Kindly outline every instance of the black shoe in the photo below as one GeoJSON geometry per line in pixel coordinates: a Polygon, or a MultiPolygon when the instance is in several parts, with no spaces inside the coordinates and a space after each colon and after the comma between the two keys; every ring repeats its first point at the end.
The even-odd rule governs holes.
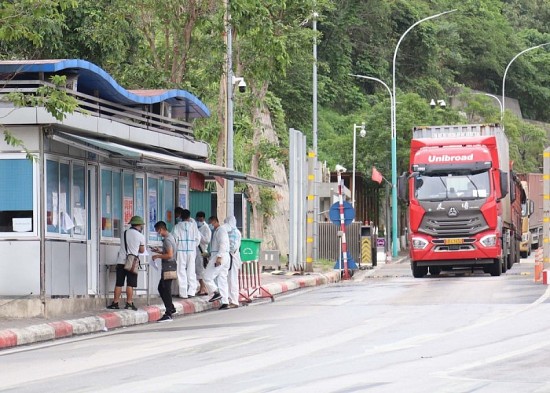
{"type": "Polygon", "coordinates": [[[229,305],[227,304],[222,304],[219,308],[219,310],[229,309],[229,305]]]}
{"type": "Polygon", "coordinates": [[[111,305],[110,305],[105,308],[110,309],[119,309],[119,304],[114,302],[112,302],[111,305]]]}
{"type": "Polygon", "coordinates": [[[164,314],[163,317],[162,317],[158,320],[156,321],[159,323],[167,322],[171,322],[173,320],[171,316],[166,314],[164,314]]]}
{"type": "Polygon", "coordinates": [[[139,310],[135,307],[134,303],[126,303],[125,309],[129,309],[135,311],[139,310]]]}
{"type": "Polygon", "coordinates": [[[172,308],[171,313],[171,315],[177,314],[177,309],[176,308],[172,308]]]}
{"type": "Polygon", "coordinates": [[[213,302],[222,298],[223,297],[219,294],[221,293],[215,292],[211,299],[210,298],[209,302],[213,302]]]}

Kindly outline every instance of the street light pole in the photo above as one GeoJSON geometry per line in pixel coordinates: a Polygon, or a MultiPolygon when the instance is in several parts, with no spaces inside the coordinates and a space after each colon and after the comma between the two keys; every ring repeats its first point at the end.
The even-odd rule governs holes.
{"type": "MultiPolygon", "coordinates": [[[[226,167],[233,170],[233,161],[234,147],[233,142],[234,138],[234,121],[233,117],[234,113],[233,104],[234,95],[233,91],[234,85],[233,86],[232,42],[232,30],[230,8],[229,0],[226,0],[226,43],[227,49],[226,58],[226,79],[226,95],[227,93],[226,102],[226,167]]],[[[227,179],[226,182],[226,217],[233,216],[234,214],[234,181],[227,179]]]]}
{"type": "Polygon", "coordinates": [[[494,99],[498,102],[500,110],[501,125],[503,122],[503,120],[504,110],[502,101],[496,96],[492,94],[486,93],[482,93],[485,95],[494,99]]]}
{"type": "Polygon", "coordinates": [[[399,39],[394,52],[392,68],[392,96],[393,98],[391,112],[392,119],[391,142],[392,166],[392,256],[396,258],[398,254],[397,231],[397,168],[396,133],[396,57],[400,45],[405,36],[416,26],[421,23],[441,16],[456,11],[455,9],[427,17],[416,22],[405,31],[399,39]]]}
{"type": "Polygon", "coordinates": [[[355,177],[356,171],[356,133],[357,129],[361,129],[360,134],[363,138],[365,135],[365,124],[364,122],[360,125],[354,124],[353,141],[353,158],[352,181],[352,207],[355,208],[355,197],[356,181],[355,177]]]}
{"type": "Polygon", "coordinates": [[[548,45],[550,45],[550,42],[531,47],[524,50],[515,55],[512,59],[508,64],[506,68],[503,76],[502,89],[502,100],[501,121],[503,129],[505,128],[503,123],[504,117],[504,113],[506,108],[505,105],[505,89],[506,77],[509,69],[513,62],[520,56],[525,53],[538,48],[548,45]]]}

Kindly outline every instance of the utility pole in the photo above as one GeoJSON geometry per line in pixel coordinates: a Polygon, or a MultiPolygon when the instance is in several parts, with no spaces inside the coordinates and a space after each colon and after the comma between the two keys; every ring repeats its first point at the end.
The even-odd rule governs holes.
{"type": "MultiPolygon", "coordinates": [[[[233,156],[234,152],[233,139],[234,134],[233,125],[233,111],[233,80],[232,57],[232,31],[230,7],[230,0],[224,0],[225,12],[226,50],[226,109],[226,168],[233,169],[234,163],[233,156]]],[[[225,190],[226,198],[226,217],[233,216],[234,214],[234,181],[232,180],[226,179],[226,186],[225,190]]]]}

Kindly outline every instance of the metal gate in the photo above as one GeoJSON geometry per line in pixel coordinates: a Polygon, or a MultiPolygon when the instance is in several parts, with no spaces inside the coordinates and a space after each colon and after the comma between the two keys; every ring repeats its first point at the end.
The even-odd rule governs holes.
{"type": "MultiPolygon", "coordinates": [[[[336,262],[338,260],[339,244],[339,240],[337,233],[340,227],[330,222],[319,223],[319,258],[331,260],[336,262]]],[[[354,260],[358,265],[361,261],[360,257],[361,253],[361,222],[354,222],[346,227],[346,237],[348,250],[354,260]]]]}

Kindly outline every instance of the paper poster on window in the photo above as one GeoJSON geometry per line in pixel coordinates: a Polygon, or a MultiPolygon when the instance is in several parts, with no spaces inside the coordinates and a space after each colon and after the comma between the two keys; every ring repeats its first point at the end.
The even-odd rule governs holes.
{"type": "Polygon", "coordinates": [[[59,218],[58,213],[58,195],[56,192],[52,192],[52,225],[55,227],[59,226],[58,225],[59,218]]]}
{"type": "Polygon", "coordinates": [[[74,229],[74,224],[72,220],[69,215],[65,212],[62,212],[61,215],[61,230],[65,232],[69,232],[73,227],[74,229]]]}
{"type": "Polygon", "coordinates": [[[123,219],[124,224],[128,224],[134,214],[134,205],[133,198],[131,197],[124,197],[123,202],[123,215],[124,213],[123,219]]]}
{"type": "Polygon", "coordinates": [[[75,229],[75,234],[84,234],[85,216],[85,211],[84,209],[79,207],[74,207],[76,208],[73,208],[74,219],[75,229]]]}
{"type": "Polygon", "coordinates": [[[32,218],[13,218],[12,221],[12,226],[13,232],[28,232],[32,231],[32,218]]]}
{"type": "Polygon", "coordinates": [[[67,194],[63,192],[59,194],[59,210],[60,214],[66,212],[67,200],[67,194]]]}
{"type": "Polygon", "coordinates": [[[77,185],[73,185],[73,196],[75,203],[75,205],[80,205],[80,203],[79,201],[83,200],[81,193],[81,188],[77,185]]]}
{"type": "Polygon", "coordinates": [[[106,194],[105,202],[106,206],[106,214],[109,215],[111,214],[111,196],[110,194],[106,194]]]}
{"type": "Polygon", "coordinates": [[[157,194],[156,190],[149,190],[148,196],[149,208],[149,231],[151,232],[155,232],[154,227],[154,225],[157,221],[157,194]]]}

